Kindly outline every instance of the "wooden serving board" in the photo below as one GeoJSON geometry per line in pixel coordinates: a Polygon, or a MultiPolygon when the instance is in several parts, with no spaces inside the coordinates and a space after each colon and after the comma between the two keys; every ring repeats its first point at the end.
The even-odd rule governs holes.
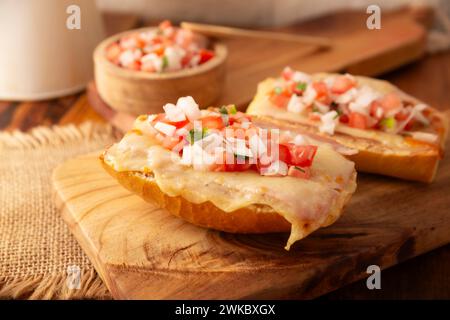
{"type": "Polygon", "coordinates": [[[367,276],[366,267],[374,264],[386,268],[450,242],[450,158],[443,159],[436,181],[430,185],[403,181],[365,174],[358,174],[358,189],[342,217],[332,226],[318,231],[294,245],[290,252],[283,250],[288,234],[248,235],[230,234],[199,228],[175,217],[134,195],[122,187],[102,169],[95,153],[68,161],[55,170],[53,180],[56,201],[67,224],[116,299],[210,299],[313,298],[367,276]]]}

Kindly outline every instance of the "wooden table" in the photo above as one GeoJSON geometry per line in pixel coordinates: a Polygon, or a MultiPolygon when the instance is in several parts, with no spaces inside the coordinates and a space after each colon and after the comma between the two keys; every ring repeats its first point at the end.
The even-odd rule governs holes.
{"type": "MultiPolygon", "coordinates": [[[[382,290],[367,290],[365,281],[360,281],[323,296],[321,299],[347,299],[360,298],[383,299],[450,299],[450,245],[441,248],[410,260],[382,272],[382,290]]],[[[39,125],[64,124],[72,123],[77,124],[87,120],[102,122],[105,121],[91,107],[84,92],[62,98],[48,101],[36,102],[20,102],[0,101],[0,129],[9,131],[17,129],[24,131],[39,125]]],[[[393,82],[403,90],[412,94],[441,110],[450,109],[450,52],[425,57],[420,61],[383,76],[383,78],[393,82]]],[[[324,24],[330,24],[351,25],[357,18],[360,22],[361,15],[342,12],[329,17],[322,17],[295,27],[297,29],[319,34],[324,24]]],[[[106,15],[106,25],[109,33],[114,33],[122,29],[131,27],[137,23],[137,19],[133,17],[116,15],[106,15]]]]}

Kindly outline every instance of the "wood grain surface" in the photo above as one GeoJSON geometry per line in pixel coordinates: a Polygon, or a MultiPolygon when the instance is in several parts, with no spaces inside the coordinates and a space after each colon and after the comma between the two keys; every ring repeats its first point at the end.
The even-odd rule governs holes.
{"type": "Polygon", "coordinates": [[[340,220],[330,227],[319,230],[296,244],[288,253],[283,248],[289,234],[242,235],[219,232],[194,226],[143,200],[122,187],[102,169],[96,154],[71,160],[56,169],[53,178],[56,199],[64,219],[116,299],[215,299],[314,298],[365,276],[367,267],[374,264],[386,268],[450,242],[450,216],[447,211],[450,206],[450,158],[446,158],[440,166],[438,177],[432,186],[369,175],[359,174],[358,188],[340,220]]]}
{"type": "MultiPolygon", "coordinates": [[[[401,263],[382,272],[382,290],[367,290],[364,279],[323,296],[322,299],[346,299],[351,298],[390,299],[394,298],[407,299],[450,299],[450,246],[448,245],[401,263]]],[[[84,93],[59,99],[40,102],[0,101],[0,129],[10,131],[18,129],[26,131],[38,125],[48,125],[66,123],[79,123],[86,120],[99,121],[104,121],[90,106],[84,93]]],[[[427,56],[420,60],[387,74],[381,77],[392,82],[403,90],[412,94],[434,106],[442,110],[450,108],[450,93],[448,89],[450,82],[450,52],[427,56]]],[[[282,29],[288,31],[321,36],[325,34],[325,28],[330,30],[337,35],[351,32],[355,27],[364,23],[366,17],[365,13],[344,11],[282,29]]],[[[108,33],[112,34],[136,26],[137,20],[135,16],[108,14],[105,19],[108,33]]],[[[272,47],[262,47],[262,50],[272,51],[272,47]]],[[[434,203],[434,198],[428,200],[434,203]]]]}

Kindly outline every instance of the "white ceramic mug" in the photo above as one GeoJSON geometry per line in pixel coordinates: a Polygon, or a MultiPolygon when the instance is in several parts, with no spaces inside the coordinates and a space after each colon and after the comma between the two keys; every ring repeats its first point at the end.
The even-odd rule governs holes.
{"type": "Polygon", "coordinates": [[[73,93],[83,89],[89,80],[93,78],[93,71],[92,54],[96,44],[102,40],[104,35],[101,17],[95,5],[95,0],[0,0],[0,100],[39,100],[52,98],[73,93]],[[77,14],[73,9],[80,9],[79,29],[77,29],[77,14]],[[68,18],[70,28],[67,26],[68,18]]]}

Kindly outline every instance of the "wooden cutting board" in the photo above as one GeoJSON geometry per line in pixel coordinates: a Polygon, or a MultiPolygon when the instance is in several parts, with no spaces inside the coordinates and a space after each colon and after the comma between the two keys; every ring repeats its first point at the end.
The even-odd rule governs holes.
{"type": "Polygon", "coordinates": [[[366,267],[374,264],[386,268],[450,242],[450,158],[443,159],[436,181],[430,185],[403,181],[366,174],[358,174],[358,189],[341,219],[330,227],[318,231],[298,243],[289,252],[283,250],[288,234],[252,235],[239,235],[213,231],[191,225],[144,201],[123,188],[105,172],[94,154],[70,160],[56,169],[53,178],[56,201],[64,219],[116,299],[229,299],[252,298],[313,298],[367,276],[366,267]]]}

